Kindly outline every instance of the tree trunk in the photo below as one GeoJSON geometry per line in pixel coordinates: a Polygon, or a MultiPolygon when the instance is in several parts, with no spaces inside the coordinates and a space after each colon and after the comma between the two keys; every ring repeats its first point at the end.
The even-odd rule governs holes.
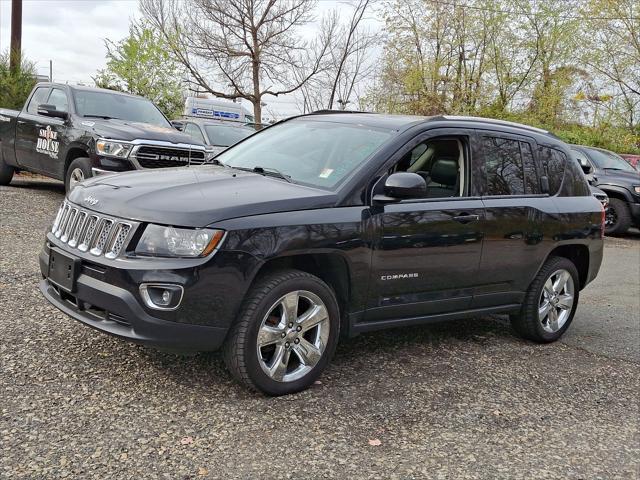
{"type": "Polygon", "coordinates": [[[22,0],[12,0],[11,17],[10,52],[9,50],[10,60],[10,70],[14,75],[20,70],[21,64],[21,47],[22,25],[22,0]]]}

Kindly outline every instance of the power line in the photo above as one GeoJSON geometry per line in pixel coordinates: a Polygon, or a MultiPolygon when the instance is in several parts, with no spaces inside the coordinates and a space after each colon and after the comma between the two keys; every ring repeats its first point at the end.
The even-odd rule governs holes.
{"type": "MultiPolygon", "coordinates": [[[[464,9],[469,9],[494,13],[499,13],[518,16],[528,16],[526,17],[547,15],[546,13],[540,12],[527,12],[485,7],[481,6],[466,4],[450,2],[443,0],[425,0],[434,4],[461,8],[464,9]]],[[[630,20],[628,19],[634,20],[635,16],[625,17],[601,17],[569,15],[554,15],[557,18],[572,20],[630,20]]]]}

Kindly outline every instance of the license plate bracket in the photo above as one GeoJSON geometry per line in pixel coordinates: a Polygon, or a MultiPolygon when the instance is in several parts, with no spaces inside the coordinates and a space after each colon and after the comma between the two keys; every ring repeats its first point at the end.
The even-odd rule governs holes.
{"type": "Polygon", "coordinates": [[[48,273],[49,280],[67,292],[71,293],[75,292],[77,273],[78,273],[80,260],[69,256],[56,249],[52,248],[50,251],[48,273]]]}

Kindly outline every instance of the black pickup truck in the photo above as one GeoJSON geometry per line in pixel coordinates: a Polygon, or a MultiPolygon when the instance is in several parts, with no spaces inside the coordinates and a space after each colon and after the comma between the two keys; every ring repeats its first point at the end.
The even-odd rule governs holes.
{"type": "Polygon", "coordinates": [[[136,342],[183,350],[213,350],[223,346],[225,361],[234,376],[249,387],[274,395],[295,392],[313,383],[331,359],[340,335],[495,313],[510,314],[516,332],[536,342],[554,342],[570,327],[582,289],[597,276],[603,253],[604,209],[591,193],[578,163],[572,158],[568,146],[546,131],[504,122],[464,117],[409,117],[354,113],[324,113],[291,118],[246,138],[217,156],[218,165],[125,173],[88,179],[67,196],[46,236],[40,257],[42,293],[54,306],[88,326],[136,342]]]}
{"type": "Polygon", "coordinates": [[[215,154],[203,144],[177,130],[151,101],[141,97],[103,89],[52,83],[40,83],[34,87],[21,112],[0,109],[0,186],[9,184],[16,170],[25,170],[65,181],[66,190],[70,190],[80,181],[100,173],[150,168],[181,166],[204,163],[215,154]]]}
{"type": "Polygon", "coordinates": [[[572,153],[581,166],[589,183],[604,192],[609,198],[609,202],[606,213],[605,231],[606,235],[622,235],[632,226],[640,227],[640,173],[621,157],[613,152],[603,149],[578,145],[571,145],[572,153]]]}

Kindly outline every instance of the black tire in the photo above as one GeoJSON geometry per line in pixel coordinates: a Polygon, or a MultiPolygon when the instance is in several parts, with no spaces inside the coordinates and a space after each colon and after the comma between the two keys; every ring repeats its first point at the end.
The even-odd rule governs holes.
{"type": "Polygon", "coordinates": [[[510,317],[512,325],[518,334],[524,338],[539,343],[548,343],[558,340],[569,327],[573,319],[579,301],[579,276],[576,267],[569,259],[562,257],[550,257],[542,267],[530,285],[519,313],[510,317]],[[564,324],[557,332],[546,332],[539,317],[539,311],[542,293],[545,283],[558,270],[566,270],[570,275],[574,285],[573,302],[569,315],[564,324]]]}
{"type": "Polygon", "coordinates": [[[305,272],[287,269],[268,274],[258,280],[252,287],[246,297],[240,314],[235,324],[231,327],[223,348],[223,355],[225,363],[230,372],[238,381],[249,389],[273,396],[285,395],[306,389],[319,377],[330,361],[338,342],[340,326],[340,316],[338,304],[333,290],[319,278],[305,272]],[[326,308],[328,315],[329,336],[320,358],[310,371],[300,378],[289,381],[277,381],[265,373],[258,358],[258,335],[264,319],[277,301],[292,291],[308,291],[320,298],[326,308]]]}
{"type": "Polygon", "coordinates": [[[0,185],[9,185],[13,177],[15,170],[15,168],[5,163],[0,154],[0,185]]]}
{"type": "Polygon", "coordinates": [[[605,224],[605,235],[620,235],[626,233],[631,224],[631,216],[629,208],[625,201],[617,198],[610,198],[608,208],[606,215],[607,224],[605,224]]]}
{"type": "Polygon", "coordinates": [[[92,176],[91,165],[91,160],[88,158],[80,157],[73,160],[67,169],[65,173],[65,191],[69,193],[70,189],[71,177],[75,170],[81,171],[84,179],[90,178],[92,176]]]}

